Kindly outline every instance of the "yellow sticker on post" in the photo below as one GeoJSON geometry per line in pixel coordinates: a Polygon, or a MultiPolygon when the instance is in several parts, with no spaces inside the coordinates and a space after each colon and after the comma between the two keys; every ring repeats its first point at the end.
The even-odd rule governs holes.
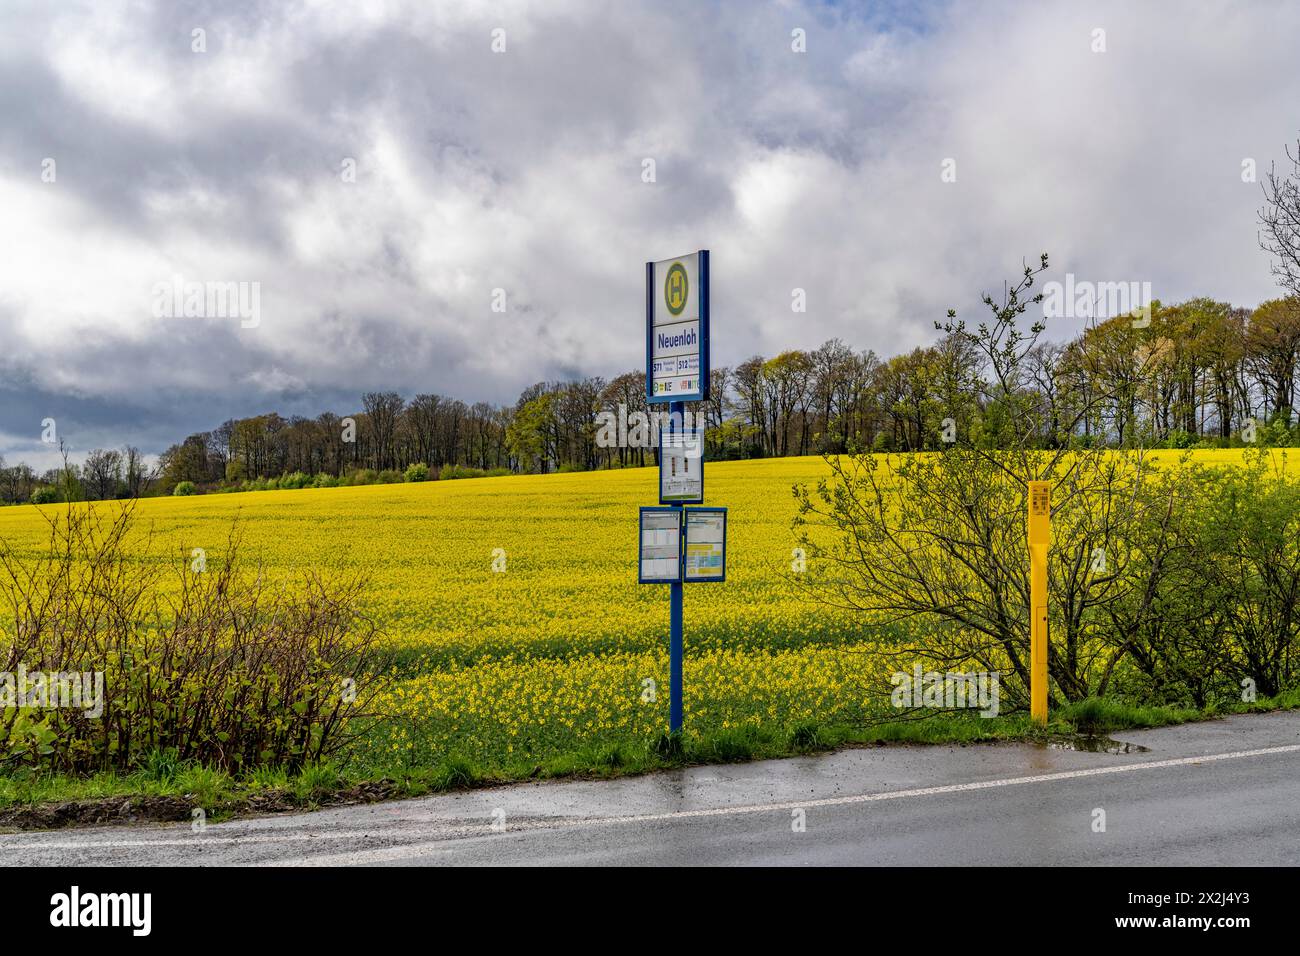
{"type": "Polygon", "coordinates": [[[1028,541],[1029,545],[1050,545],[1050,483],[1046,481],[1029,481],[1029,492],[1028,541]]]}

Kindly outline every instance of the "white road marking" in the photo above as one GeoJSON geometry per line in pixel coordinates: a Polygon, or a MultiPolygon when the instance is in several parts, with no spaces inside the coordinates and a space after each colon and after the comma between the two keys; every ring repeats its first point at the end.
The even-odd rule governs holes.
{"type": "Polygon", "coordinates": [[[180,847],[197,849],[205,845],[247,845],[369,838],[384,839],[396,833],[406,837],[426,834],[432,829],[440,837],[385,848],[256,862],[260,866],[324,866],[389,862],[449,848],[448,841],[454,838],[529,831],[656,822],[839,806],[1040,783],[1300,752],[1300,744],[1242,751],[1114,765],[1009,778],[826,798],[642,814],[581,818],[548,818],[509,823],[502,827],[491,824],[451,824],[434,828],[401,826],[386,830],[381,828],[330,830],[307,833],[273,833],[244,836],[195,835],[185,839],[84,840],[27,842],[20,838],[0,838],[0,853],[20,853],[41,850],[77,851],[158,847],[180,847]]]}

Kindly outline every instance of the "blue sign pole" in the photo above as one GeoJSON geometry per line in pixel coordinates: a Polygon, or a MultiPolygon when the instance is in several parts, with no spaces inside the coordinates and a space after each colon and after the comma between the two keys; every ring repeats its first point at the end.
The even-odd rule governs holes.
{"type": "MultiPolygon", "coordinates": [[[[670,733],[680,733],[684,724],[683,688],[683,659],[684,655],[683,616],[684,583],[679,580],[670,585],[670,733]]],[[[669,427],[674,430],[683,428],[685,406],[684,402],[674,401],[669,406],[669,427]]],[[[677,511],[682,512],[680,504],[677,511]]]]}
{"type": "MultiPolygon", "coordinates": [[[[710,388],[709,347],[709,251],[700,249],[695,253],[669,260],[646,262],[646,401],[648,405],[668,403],[670,427],[684,432],[685,401],[708,401],[710,388]]],[[[661,449],[660,505],[671,504],[679,514],[679,580],[670,583],[670,733],[680,733],[684,725],[683,686],[684,639],[683,634],[684,572],[684,502],[664,502],[661,449]]],[[[646,581],[643,568],[639,579],[646,581]]],[[[663,556],[654,559],[657,567],[663,556]]]]}

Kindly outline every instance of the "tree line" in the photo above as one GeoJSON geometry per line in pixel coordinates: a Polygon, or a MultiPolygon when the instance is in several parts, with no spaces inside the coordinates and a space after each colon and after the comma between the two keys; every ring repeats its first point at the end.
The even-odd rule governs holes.
{"type": "MultiPolygon", "coordinates": [[[[310,418],[272,413],[228,421],[170,446],[150,469],[138,448],[94,449],[83,462],[38,474],[27,465],[0,466],[0,501],[120,498],[170,492],[184,481],[203,489],[240,488],[288,475],[358,482],[400,480],[409,467],[422,463],[435,476],[586,470],[654,464],[656,441],[602,443],[601,422],[648,413],[643,370],[615,376],[539,383],[526,388],[513,405],[493,406],[425,392],[408,400],[394,391],[366,393],[355,410],[310,418]]],[[[1073,445],[1177,447],[1292,443],[1300,354],[1300,298],[1290,295],[1248,309],[1202,297],[1170,305],[1155,301],[1146,312],[1094,321],[1070,341],[1038,341],[1025,357],[1027,376],[1018,385],[1046,409],[1031,440],[1041,449],[1073,445]]],[[[792,350],[711,370],[711,399],[687,407],[706,428],[707,455],[715,460],[850,452],[936,450],[962,436],[993,442],[998,409],[981,401],[968,385],[981,371],[981,357],[966,338],[940,330],[935,344],[886,359],[833,338],[812,351],[792,350]]]]}
{"type": "MultiPolygon", "coordinates": [[[[1032,374],[1023,385],[1048,411],[1032,440],[1041,448],[1072,444],[1173,446],[1290,443],[1300,357],[1300,298],[1270,300],[1252,311],[1202,297],[1173,305],[1152,303],[1148,320],[1125,315],[1094,323],[1069,342],[1038,342],[1026,358],[1032,374]]],[[[618,375],[533,384],[510,406],[473,405],[437,394],[421,394],[408,401],[395,392],[367,393],[358,410],[311,419],[270,414],[226,422],[214,431],[191,436],[162,455],[161,483],[164,489],[182,480],[211,485],[289,474],[398,473],[419,462],[438,472],[447,467],[527,473],[637,466],[656,462],[656,441],[601,442],[602,423],[648,413],[643,370],[618,375]]],[[[705,425],[708,454],[713,459],[940,449],[958,433],[993,436],[992,409],[974,397],[968,383],[981,372],[980,357],[963,337],[941,332],[936,343],[886,360],[834,338],[812,351],[792,350],[711,370],[711,399],[686,406],[705,425]]]]}

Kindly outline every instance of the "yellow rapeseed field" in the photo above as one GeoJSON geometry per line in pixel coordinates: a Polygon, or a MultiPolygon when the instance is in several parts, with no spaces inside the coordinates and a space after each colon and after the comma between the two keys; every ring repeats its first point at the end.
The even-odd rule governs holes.
{"type": "MultiPolygon", "coordinates": [[[[657,504],[656,468],[619,471],[148,499],[140,502],[135,535],[153,534],[150,553],[187,558],[198,547],[211,562],[221,559],[233,522],[242,530],[244,558],[261,560],[271,574],[290,581],[301,568],[363,569],[370,576],[368,611],[378,620],[393,651],[399,678],[385,704],[396,718],[384,731],[388,757],[424,761],[457,751],[484,761],[508,761],[600,740],[643,738],[663,730],[667,719],[667,588],[636,582],[638,506],[657,504]]],[[[709,463],[707,502],[730,507],[727,582],[689,585],[686,597],[688,719],[694,726],[727,727],[853,714],[862,706],[858,675],[868,659],[865,636],[856,634],[854,620],[802,600],[790,587],[792,485],[827,473],[820,458],[709,463]]],[[[35,507],[0,509],[0,538],[35,555],[45,544],[49,527],[35,507]]]]}
{"type": "MultiPolygon", "coordinates": [[[[390,765],[425,763],[456,753],[488,766],[517,768],[543,756],[608,741],[645,740],[662,731],[667,721],[667,589],[636,583],[637,507],[657,503],[655,468],[618,471],[151,499],[140,502],[135,535],[153,534],[148,560],[205,549],[208,561],[220,560],[233,522],[242,530],[245,554],[287,581],[304,568],[363,569],[370,576],[368,610],[383,627],[395,678],[381,705],[391,717],[374,736],[375,757],[390,765]]],[[[727,582],[686,586],[686,704],[688,729],[788,728],[806,720],[849,721],[868,713],[867,686],[877,685],[882,664],[872,653],[872,632],[863,620],[815,603],[791,586],[793,483],[815,481],[829,470],[820,458],[708,463],[707,503],[729,507],[727,582]]],[[[49,528],[36,507],[0,508],[0,538],[33,555],[43,547],[49,528]]],[[[1239,452],[1198,452],[1200,461],[1231,462],[1239,452]]]]}

